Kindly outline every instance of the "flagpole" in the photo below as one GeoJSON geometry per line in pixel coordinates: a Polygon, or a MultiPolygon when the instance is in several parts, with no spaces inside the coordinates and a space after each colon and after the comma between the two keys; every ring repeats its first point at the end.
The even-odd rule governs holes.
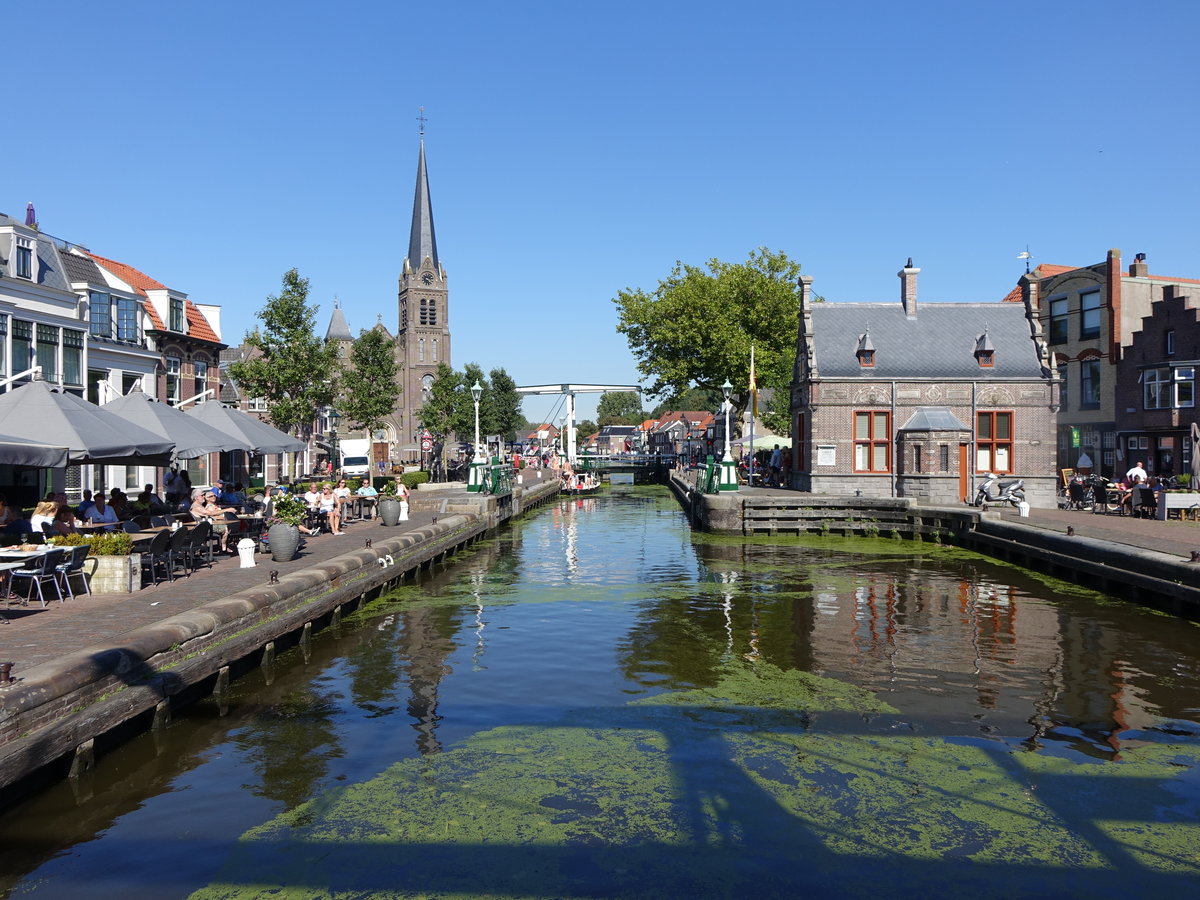
{"type": "Polygon", "coordinates": [[[754,468],[755,464],[754,447],[754,432],[757,407],[757,392],[754,357],[754,346],[752,342],[751,346],[749,387],[751,396],[750,403],[751,415],[749,433],[749,486],[754,486],[754,468]]]}

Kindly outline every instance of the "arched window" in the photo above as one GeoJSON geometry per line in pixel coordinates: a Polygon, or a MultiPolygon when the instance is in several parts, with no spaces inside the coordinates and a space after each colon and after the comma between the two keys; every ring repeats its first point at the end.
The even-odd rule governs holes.
{"type": "Polygon", "coordinates": [[[425,362],[425,338],[418,339],[418,362],[425,362]]]}
{"type": "Polygon", "coordinates": [[[433,338],[432,343],[432,362],[438,362],[438,340],[433,338]]]}

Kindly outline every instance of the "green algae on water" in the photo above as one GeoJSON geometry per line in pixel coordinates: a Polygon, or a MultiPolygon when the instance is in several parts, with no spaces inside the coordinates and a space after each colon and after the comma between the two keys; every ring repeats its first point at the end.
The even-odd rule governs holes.
{"type": "Polygon", "coordinates": [[[245,834],[219,879],[195,897],[316,896],[344,897],[783,896],[825,892],[848,896],[919,895],[931,885],[987,896],[1007,896],[1037,881],[1051,893],[1101,888],[1114,869],[1140,866],[1147,876],[1200,877],[1195,743],[1145,743],[1125,748],[1117,760],[1086,764],[1014,748],[998,741],[952,741],[915,735],[901,726],[898,712],[857,687],[817,676],[737,659],[728,662],[714,686],[638,699],[620,707],[569,711],[551,726],[505,726],[480,733],[447,752],[399,762],[369,781],[330,791],[245,834]]]}

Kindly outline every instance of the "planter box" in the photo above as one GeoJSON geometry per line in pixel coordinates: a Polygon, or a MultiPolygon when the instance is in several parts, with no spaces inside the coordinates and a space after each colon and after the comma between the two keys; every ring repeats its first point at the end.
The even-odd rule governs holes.
{"type": "Polygon", "coordinates": [[[135,553],[128,556],[99,556],[89,557],[84,565],[84,573],[88,580],[93,593],[131,593],[141,589],[141,569],[140,554],[135,553]]]}

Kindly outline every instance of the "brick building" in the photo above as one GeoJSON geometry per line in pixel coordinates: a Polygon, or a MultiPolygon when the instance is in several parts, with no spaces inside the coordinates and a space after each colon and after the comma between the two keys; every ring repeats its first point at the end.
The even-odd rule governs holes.
{"type": "Polygon", "coordinates": [[[792,487],[820,493],[909,498],[938,503],[957,503],[973,497],[978,476],[988,471],[1024,477],[1031,505],[1052,507],[1055,498],[1054,449],[1049,439],[1054,432],[1058,386],[1056,374],[1039,351],[1038,325],[1020,305],[989,303],[929,303],[917,306],[917,275],[911,261],[900,271],[901,303],[814,303],[809,276],[800,277],[800,321],[791,395],[793,426],[792,487]]]}

